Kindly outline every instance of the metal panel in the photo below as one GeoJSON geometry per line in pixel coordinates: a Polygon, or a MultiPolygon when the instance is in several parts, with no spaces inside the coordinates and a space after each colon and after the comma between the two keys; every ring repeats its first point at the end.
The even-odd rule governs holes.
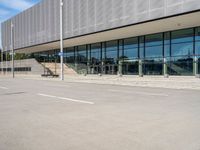
{"type": "MultiPolygon", "coordinates": [[[[76,36],[95,32],[140,22],[172,15],[190,11],[200,9],[200,0],[64,0],[64,14],[63,16],[64,38],[68,38],[76,36]]],[[[19,48],[26,47],[52,41],[59,40],[59,0],[43,0],[38,4],[14,17],[13,21],[15,25],[15,48],[19,48]]],[[[2,25],[2,44],[4,49],[10,49],[10,20],[3,22],[2,25]]]]}

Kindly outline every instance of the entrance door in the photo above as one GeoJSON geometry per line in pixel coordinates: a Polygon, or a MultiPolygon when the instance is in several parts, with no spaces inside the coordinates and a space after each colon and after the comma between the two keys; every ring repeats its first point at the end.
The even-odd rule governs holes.
{"type": "Polygon", "coordinates": [[[113,75],[117,74],[118,68],[118,66],[116,65],[111,64],[113,65],[106,65],[105,68],[105,74],[108,74],[113,75]]]}

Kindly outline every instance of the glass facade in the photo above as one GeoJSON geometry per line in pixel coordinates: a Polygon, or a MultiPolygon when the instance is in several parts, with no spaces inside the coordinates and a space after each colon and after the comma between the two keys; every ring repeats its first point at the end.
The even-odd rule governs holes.
{"type": "Polygon", "coordinates": [[[132,75],[137,75],[138,73],[138,66],[139,50],[139,39],[137,38],[130,38],[128,39],[124,39],[123,54],[123,71],[122,69],[123,74],[132,75]]]}
{"type": "Polygon", "coordinates": [[[171,61],[169,65],[169,74],[172,75],[193,75],[193,65],[194,47],[195,42],[194,39],[194,29],[192,28],[190,29],[185,29],[171,32],[171,61]]]}
{"type": "Polygon", "coordinates": [[[75,63],[75,51],[74,47],[72,47],[64,49],[64,63],[66,63],[71,64],[72,62],[72,64],[75,63]]]}
{"type": "MultiPolygon", "coordinates": [[[[196,63],[197,72],[200,73],[200,27],[194,27],[196,28],[182,29],[180,30],[154,34],[111,41],[107,41],[98,43],[82,45],[68,48],[64,49],[64,64],[73,64],[76,70],[81,71],[85,70],[88,74],[109,74],[114,75],[120,72],[125,75],[138,75],[141,70],[144,75],[164,75],[164,72],[170,75],[183,75],[189,76],[194,75],[194,64],[196,63]],[[165,62],[167,67],[167,71],[164,71],[165,62]],[[139,68],[139,60],[143,64],[139,68]]],[[[34,54],[34,56],[37,56],[38,60],[41,61],[59,62],[58,51],[54,50],[55,51],[50,51],[34,54]]]]}
{"type": "Polygon", "coordinates": [[[90,69],[89,73],[93,74],[97,74],[101,73],[101,68],[102,56],[102,52],[101,43],[97,43],[95,44],[91,44],[90,47],[89,52],[90,50],[89,54],[90,52],[90,60],[89,58],[90,69]]]}
{"type": "Polygon", "coordinates": [[[163,45],[163,34],[161,33],[157,34],[154,34],[145,36],[145,57],[143,70],[143,74],[146,75],[162,75],[163,73],[163,50],[164,46],[163,45]]]}
{"type": "Polygon", "coordinates": [[[104,71],[105,69],[104,73],[107,74],[117,74],[118,68],[118,41],[108,41],[110,42],[106,42],[105,45],[106,46],[105,49],[105,58],[104,71]]]}

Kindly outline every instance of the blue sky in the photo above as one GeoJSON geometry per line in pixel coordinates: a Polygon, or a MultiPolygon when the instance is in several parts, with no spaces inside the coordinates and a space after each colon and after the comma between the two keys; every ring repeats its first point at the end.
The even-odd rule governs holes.
{"type": "MultiPolygon", "coordinates": [[[[41,0],[0,0],[0,23],[8,19],[24,10],[31,7],[32,6],[40,1],[41,0]]],[[[2,45],[1,44],[1,35],[0,38],[0,49],[2,45]]],[[[1,28],[0,30],[0,35],[1,33],[1,28]]]]}

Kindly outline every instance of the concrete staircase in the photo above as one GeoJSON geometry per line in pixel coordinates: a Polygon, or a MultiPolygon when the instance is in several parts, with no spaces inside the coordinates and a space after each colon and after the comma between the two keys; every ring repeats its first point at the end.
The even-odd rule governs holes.
{"type": "MultiPolygon", "coordinates": [[[[48,72],[49,72],[55,75],[60,75],[60,63],[41,63],[44,67],[44,68],[48,70],[48,72]]],[[[76,71],[73,69],[64,64],[63,63],[64,67],[64,74],[67,75],[77,75],[76,71]]]]}
{"type": "Polygon", "coordinates": [[[179,75],[186,75],[190,73],[189,71],[185,69],[178,66],[179,65],[171,64],[171,66],[170,66],[173,71],[174,71],[179,75]]]}

